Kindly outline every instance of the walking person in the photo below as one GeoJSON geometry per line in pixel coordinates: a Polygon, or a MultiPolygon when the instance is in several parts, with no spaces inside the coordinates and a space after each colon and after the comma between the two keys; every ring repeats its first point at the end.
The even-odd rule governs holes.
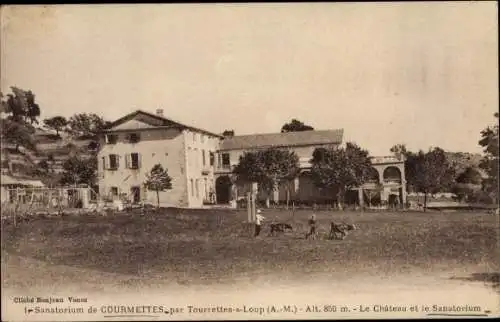
{"type": "Polygon", "coordinates": [[[315,214],[312,214],[311,217],[308,222],[309,226],[309,231],[306,236],[306,239],[310,237],[312,237],[314,240],[316,236],[316,218],[315,214]]]}
{"type": "Polygon", "coordinates": [[[261,223],[266,219],[261,215],[261,211],[259,208],[257,211],[255,225],[255,233],[254,237],[256,237],[260,234],[261,228],[261,223]]]}

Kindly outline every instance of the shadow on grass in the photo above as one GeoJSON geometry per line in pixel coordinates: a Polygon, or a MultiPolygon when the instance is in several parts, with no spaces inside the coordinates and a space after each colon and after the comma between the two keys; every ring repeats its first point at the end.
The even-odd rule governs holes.
{"type": "Polygon", "coordinates": [[[498,272],[490,272],[486,273],[474,273],[469,276],[465,277],[458,277],[454,276],[449,279],[455,280],[459,280],[473,282],[481,282],[491,287],[500,293],[500,273],[498,272]]]}

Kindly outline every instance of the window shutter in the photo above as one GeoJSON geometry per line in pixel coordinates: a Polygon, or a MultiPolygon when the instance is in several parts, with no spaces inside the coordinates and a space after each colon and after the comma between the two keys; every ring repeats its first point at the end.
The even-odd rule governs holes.
{"type": "Polygon", "coordinates": [[[104,170],[108,169],[106,167],[106,157],[102,157],[102,169],[104,170]]]}
{"type": "Polygon", "coordinates": [[[120,164],[119,159],[120,159],[119,155],[115,155],[116,157],[115,156],[116,160],[116,167],[118,170],[119,166],[119,162],[120,164]]]}
{"type": "Polygon", "coordinates": [[[125,153],[125,168],[129,169],[130,167],[131,169],[131,154],[127,153],[126,155],[125,153]]]}
{"type": "Polygon", "coordinates": [[[141,154],[139,153],[137,153],[137,158],[138,162],[137,166],[138,164],[138,169],[142,168],[141,167],[141,162],[142,164],[141,159],[141,154]]]}

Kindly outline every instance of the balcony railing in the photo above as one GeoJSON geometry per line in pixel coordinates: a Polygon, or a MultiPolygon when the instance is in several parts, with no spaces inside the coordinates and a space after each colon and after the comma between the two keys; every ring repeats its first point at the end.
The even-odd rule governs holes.
{"type": "Polygon", "coordinates": [[[201,173],[202,171],[202,175],[206,175],[210,174],[213,170],[213,166],[205,165],[202,168],[201,173]]]}

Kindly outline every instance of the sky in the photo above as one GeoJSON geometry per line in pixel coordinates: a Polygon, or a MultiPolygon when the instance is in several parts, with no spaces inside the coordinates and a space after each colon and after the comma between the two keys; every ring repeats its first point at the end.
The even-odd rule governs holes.
{"type": "Polygon", "coordinates": [[[344,128],[344,141],[352,141],[369,150],[371,155],[387,155],[394,144],[403,143],[411,150],[440,146],[447,151],[481,152],[478,142],[481,130],[495,121],[493,115],[498,109],[498,39],[496,2],[427,2],[232,4],[167,4],[14,6],[1,7],[1,90],[5,95],[14,86],[33,91],[42,110],[42,118],[60,115],[68,117],[75,113],[96,113],[112,121],[138,109],[153,112],[160,107],[168,118],[217,133],[233,128],[237,134],[279,132],[284,123],[295,117],[318,130],[344,128]]]}

